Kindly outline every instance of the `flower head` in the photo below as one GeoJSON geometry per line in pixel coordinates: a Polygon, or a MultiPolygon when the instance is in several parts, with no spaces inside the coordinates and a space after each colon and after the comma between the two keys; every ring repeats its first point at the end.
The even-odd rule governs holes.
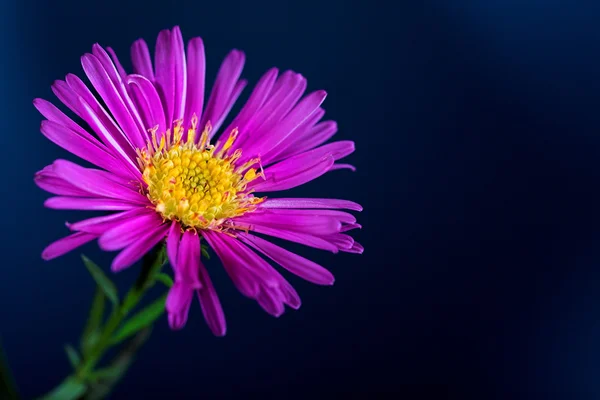
{"type": "Polygon", "coordinates": [[[331,170],[354,167],[335,162],[353,152],[355,143],[348,141],[327,142],[338,130],[334,121],[321,121],[325,113],[321,106],[326,92],[318,91],[304,95],[307,80],[299,74],[271,69],[263,75],[240,112],[222,132],[218,141],[212,140],[247,83],[240,78],[245,59],[243,52],[232,50],[223,62],[205,105],[205,57],[201,38],[190,39],[186,52],[180,30],[176,27],[159,33],[153,63],[146,43],[141,39],[132,44],[131,55],[134,73],[127,74],[112,49],[94,45],[91,53],[82,56],[82,67],[97,95],[77,76],[70,74],[52,85],[53,91],[63,104],[86,123],[89,130],[76,123],[48,101],[36,98],[34,105],[46,119],[42,122],[41,132],[53,142],[97,167],[86,168],[65,160],[57,160],[37,173],[34,179],[39,187],[55,195],[44,202],[48,208],[111,211],[111,214],[66,224],[72,234],[51,244],[42,253],[43,259],[53,259],[97,238],[102,250],[119,251],[111,266],[115,272],[131,266],[156,245],[166,240],[167,253],[175,278],[166,303],[170,326],[174,329],[183,328],[195,292],[210,329],[217,335],[224,335],[226,330],[224,314],[209,275],[201,261],[200,240],[204,239],[213,248],[236,287],[245,295],[254,299],[271,315],[282,315],[285,305],[298,309],[301,300],[295,290],[259,253],[289,271],[311,282],[322,285],[334,284],[332,274],[317,264],[282,248],[257,235],[267,235],[333,252],[362,253],[363,249],[346,232],[359,227],[353,215],[341,209],[360,211],[361,207],[352,201],[315,198],[270,198],[267,193],[285,190],[304,184],[331,170]]]}

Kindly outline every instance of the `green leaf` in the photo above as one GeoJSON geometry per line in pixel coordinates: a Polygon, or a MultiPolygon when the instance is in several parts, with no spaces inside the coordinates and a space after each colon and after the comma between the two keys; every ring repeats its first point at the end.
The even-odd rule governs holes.
{"type": "Polygon", "coordinates": [[[75,348],[73,348],[70,344],[66,344],[68,345],[65,345],[65,351],[70,362],[73,368],[76,369],[80,363],[81,359],[78,353],[75,348]]]}
{"type": "Polygon", "coordinates": [[[162,283],[169,288],[172,287],[174,282],[170,276],[164,273],[161,273],[157,274],[155,279],[158,281],[162,283]]]}
{"type": "Polygon", "coordinates": [[[201,253],[206,259],[210,259],[210,254],[208,252],[208,246],[203,244],[201,244],[201,253]]]}
{"type": "Polygon", "coordinates": [[[73,377],[69,377],[51,392],[38,400],[72,400],[79,399],[86,391],[87,387],[84,383],[80,382],[73,377]]]}
{"type": "Polygon", "coordinates": [[[167,295],[165,295],[160,298],[149,305],[130,318],[116,334],[111,340],[111,344],[115,344],[120,342],[141,330],[142,329],[150,325],[164,313],[165,309],[165,304],[167,295]]]}
{"type": "Polygon", "coordinates": [[[116,287],[98,266],[84,255],[82,255],[83,261],[92,276],[98,285],[104,292],[107,298],[116,306],[119,302],[119,300],[116,287]]]}
{"type": "Polygon", "coordinates": [[[104,314],[105,298],[104,292],[100,286],[97,286],[95,295],[90,309],[90,313],[85,327],[80,342],[82,351],[84,356],[88,354],[90,349],[96,344],[100,336],[100,329],[104,314]]]}

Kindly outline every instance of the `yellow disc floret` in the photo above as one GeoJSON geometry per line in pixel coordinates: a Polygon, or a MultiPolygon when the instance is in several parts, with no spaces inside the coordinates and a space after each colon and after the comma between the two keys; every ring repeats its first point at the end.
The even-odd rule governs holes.
{"type": "Polygon", "coordinates": [[[164,219],[177,220],[186,228],[201,229],[218,229],[222,223],[228,219],[251,211],[264,199],[253,196],[246,188],[247,183],[261,176],[252,165],[257,164],[259,160],[252,160],[236,168],[235,162],[241,155],[241,151],[237,150],[230,155],[226,155],[233,144],[237,135],[237,130],[232,131],[224,145],[219,150],[219,143],[214,146],[209,144],[210,123],[206,126],[198,142],[195,141],[197,119],[193,118],[191,127],[187,132],[187,137],[183,141],[183,130],[180,122],[174,127],[173,132],[167,131],[157,143],[156,132],[152,132],[152,141],[149,141],[147,149],[139,151],[139,163],[143,170],[143,179],[147,185],[147,196],[164,219]]]}

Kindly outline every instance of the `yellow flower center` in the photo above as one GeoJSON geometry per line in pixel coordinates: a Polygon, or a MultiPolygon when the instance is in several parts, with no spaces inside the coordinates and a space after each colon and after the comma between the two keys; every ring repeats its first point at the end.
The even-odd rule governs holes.
{"type": "Polygon", "coordinates": [[[138,161],[143,171],[143,179],[147,185],[147,196],[164,219],[179,221],[185,228],[200,229],[217,229],[228,219],[254,210],[263,199],[252,195],[246,188],[247,183],[262,175],[252,166],[260,162],[257,158],[238,167],[235,163],[241,155],[241,150],[237,150],[230,155],[225,155],[233,144],[237,135],[237,129],[233,130],[224,145],[219,148],[219,142],[214,146],[209,143],[210,123],[206,126],[198,142],[195,141],[197,120],[194,116],[192,126],[187,133],[187,138],[183,139],[183,130],[180,122],[175,126],[172,135],[169,129],[157,144],[156,131],[152,131],[152,140],[148,142],[147,149],[138,151],[139,157],[138,161]]]}

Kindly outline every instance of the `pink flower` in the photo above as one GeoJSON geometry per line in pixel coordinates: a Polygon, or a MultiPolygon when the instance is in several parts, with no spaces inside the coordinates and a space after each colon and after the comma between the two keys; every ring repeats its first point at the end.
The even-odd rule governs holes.
{"type": "Polygon", "coordinates": [[[177,330],[185,325],[194,293],[198,298],[207,323],[215,335],[224,335],[226,331],[224,314],[213,284],[201,260],[200,241],[203,237],[217,254],[235,285],[243,294],[256,300],[271,315],[280,316],[286,306],[299,308],[301,299],[293,288],[259,253],[300,277],[320,285],[333,285],[333,275],[321,266],[259,237],[256,233],[280,238],[328,251],[362,253],[363,249],[346,232],[359,227],[353,215],[340,209],[360,211],[361,206],[351,201],[313,198],[267,198],[264,193],[286,190],[306,183],[334,169],[354,167],[336,162],[354,151],[354,142],[340,141],[323,144],[338,131],[335,121],[321,121],[325,113],[320,106],[326,95],[323,90],[304,95],[307,79],[289,70],[280,75],[277,69],[268,70],[259,81],[242,109],[213,145],[212,139],[247,83],[240,78],[246,56],[240,51],[232,50],[222,64],[208,100],[205,105],[205,59],[203,43],[200,38],[190,39],[186,53],[180,30],[176,26],[172,31],[164,30],[158,36],[153,66],[147,44],[141,39],[130,48],[134,72],[128,75],[111,49],[93,45],[92,54],[82,56],[82,66],[98,97],[77,76],[70,74],[62,81],[56,81],[52,88],[57,97],[92,129],[94,135],[76,123],[47,101],[36,98],[34,105],[46,119],[41,123],[41,132],[55,143],[99,168],[85,168],[65,160],[57,160],[36,174],[35,180],[39,187],[55,195],[44,203],[49,208],[60,209],[112,211],[112,214],[68,224],[72,234],[49,245],[41,255],[45,260],[53,259],[97,238],[102,250],[119,251],[112,264],[113,272],[129,267],[166,238],[167,253],[175,276],[166,304],[170,326],[177,330]]]}

